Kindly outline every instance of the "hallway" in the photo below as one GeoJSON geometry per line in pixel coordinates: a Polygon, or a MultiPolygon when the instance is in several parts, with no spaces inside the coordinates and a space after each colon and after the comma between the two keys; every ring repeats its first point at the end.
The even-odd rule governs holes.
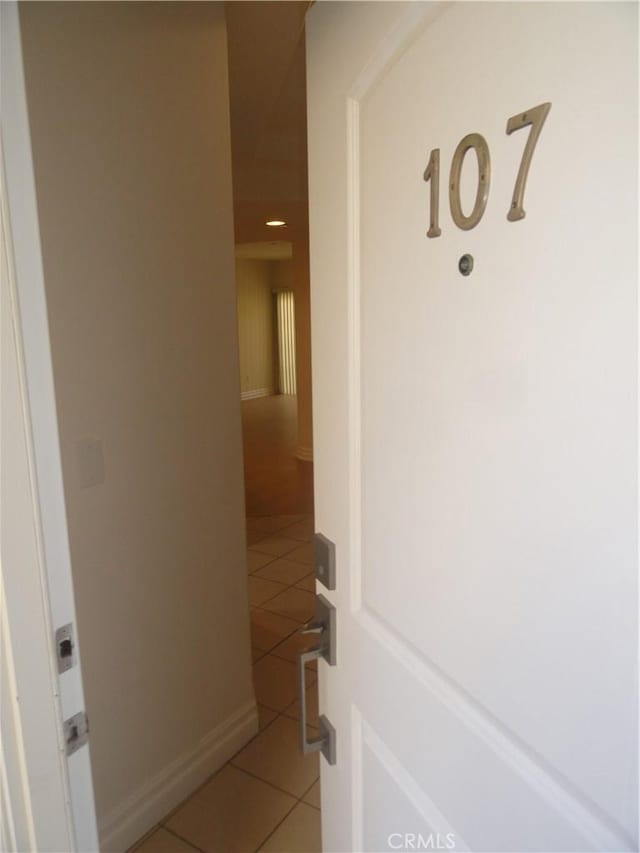
{"type": "MultiPolygon", "coordinates": [[[[299,628],[313,617],[315,584],[312,573],[313,497],[313,465],[294,459],[296,432],[296,397],[274,396],[242,403],[247,519],[247,567],[254,682],[259,714],[259,733],[192,796],[164,819],[135,849],[139,853],[186,853],[197,850],[209,853],[246,853],[259,850],[274,853],[314,853],[321,850],[319,755],[303,757],[298,751],[298,705],[295,662],[298,651],[313,644],[314,637],[300,637],[299,628]]],[[[310,737],[317,733],[318,703],[315,664],[308,666],[306,702],[310,737]]]]}

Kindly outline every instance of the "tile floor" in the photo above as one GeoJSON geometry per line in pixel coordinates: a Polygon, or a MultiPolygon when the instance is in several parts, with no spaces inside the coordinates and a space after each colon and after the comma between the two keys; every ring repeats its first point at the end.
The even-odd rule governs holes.
{"type": "MultiPolygon", "coordinates": [[[[308,515],[251,516],[247,520],[248,549],[247,560],[254,680],[261,728],[257,736],[134,848],[137,853],[238,853],[258,850],[273,853],[317,853],[321,850],[319,770],[318,755],[303,757],[298,750],[298,709],[295,662],[298,651],[314,643],[314,638],[300,635],[297,631],[313,616],[315,596],[311,562],[312,516],[308,515]]],[[[309,665],[306,704],[311,735],[319,718],[315,666],[309,665]]]]}

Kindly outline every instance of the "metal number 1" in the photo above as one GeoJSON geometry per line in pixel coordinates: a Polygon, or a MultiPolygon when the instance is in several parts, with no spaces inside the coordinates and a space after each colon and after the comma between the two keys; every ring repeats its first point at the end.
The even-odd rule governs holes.
{"type": "Polygon", "coordinates": [[[424,172],[423,177],[426,182],[431,181],[430,190],[430,227],[426,234],[427,237],[433,238],[441,236],[441,230],[439,226],[439,200],[440,178],[439,174],[440,164],[440,149],[433,149],[430,154],[429,162],[424,172]]]}
{"type": "Polygon", "coordinates": [[[527,215],[523,207],[523,201],[527,178],[536,145],[547,116],[551,108],[551,102],[546,102],[508,119],[506,130],[507,136],[515,131],[530,125],[531,129],[523,154],[517,176],[510,208],[506,218],[510,221],[516,221],[522,219],[527,215]]]}

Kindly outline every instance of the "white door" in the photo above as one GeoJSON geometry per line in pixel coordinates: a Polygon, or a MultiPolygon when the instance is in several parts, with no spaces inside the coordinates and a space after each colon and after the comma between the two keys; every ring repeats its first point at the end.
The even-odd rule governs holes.
{"type": "Polygon", "coordinates": [[[323,845],[326,851],[461,849],[492,851],[637,850],[637,236],[637,5],[629,3],[315,3],[307,17],[313,366],[317,528],[337,544],[337,590],[324,593],[337,606],[337,666],[320,665],[321,710],[337,729],[337,763],[322,763],[323,845]],[[487,208],[470,229],[479,176],[473,147],[463,161],[457,222],[449,209],[450,167],[459,142],[472,132],[485,138],[491,163],[483,166],[477,213],[489,185],[487,208]],[[507,220],[525,145],[545,103],[552,104],[533,153],[523,202],[525,218],[507,220]],[[433,148],[440,151],[439,236],[429,237],[435,177],[423,178],[433,148]],[[457,265],[466,253],[474,258],[472,274],[463,277],[457,265]]]}

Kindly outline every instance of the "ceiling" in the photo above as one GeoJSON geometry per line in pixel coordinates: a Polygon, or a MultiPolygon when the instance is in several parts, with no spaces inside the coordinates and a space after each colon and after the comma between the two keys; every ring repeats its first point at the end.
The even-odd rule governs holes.
{"type": "Polygon", "coordinates": [[[307,227],[306,98],[304,20],[310,2],[239,2],[235,1],[225,5],[228,37],[230,106],[236,243],[273,241],[274,231],[263,223],[269,219],[284,219],[288,224],[287,229],[278,229],[278,238],[290,240],[306,239],[307,227]]]}

